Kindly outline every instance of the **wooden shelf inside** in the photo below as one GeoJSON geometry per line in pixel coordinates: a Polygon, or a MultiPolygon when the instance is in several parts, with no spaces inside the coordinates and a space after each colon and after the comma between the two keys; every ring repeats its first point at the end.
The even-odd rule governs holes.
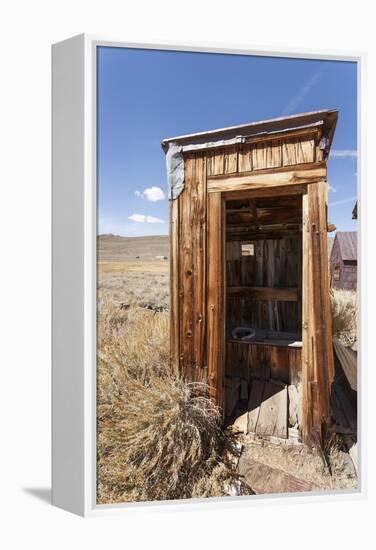
{"type": "Polygon", "coordinates": [[[227,341],[229,343],[233,343],[247,345],[261,345],[268,346],[287,347],[302,348],[302,340],[284,339],[279,339],[247,340],[236,339],[232,338],[228,338],[227,341]]]}
{"type": "Polygon", "coordinates": [[[286,287],[282,288],[272,287],[243,286],[227,286],[227,292],[229,296],[233,296],[246,295],[251,298],[258,300],[266,300],[287,301],[294,302],[298,301],[299,297],[297,288],[292,288],[286,287]]]}

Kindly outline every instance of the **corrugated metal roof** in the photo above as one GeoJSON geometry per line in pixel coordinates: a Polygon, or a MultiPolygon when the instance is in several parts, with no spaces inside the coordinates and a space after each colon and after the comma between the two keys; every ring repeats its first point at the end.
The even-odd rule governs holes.
{"type": "Polygon", "coordinates": [[[357,231],[351,232],[336,232],[336,238],[338,241],[341,253],[342,260],[346,261],[347,260],[357,260],[357,231]]]}
{"type": "Polygon", "coordinates": [[[280,131],[285,131],[294,130],[311,126],[321,121],[323,124],[328,141],[328,151],[331,142],[338,115],[338,110],[325,110],[302,113],[290,116],[260,121],[234,126],[190,134],[178,136],[162,140],[162,147],[166,151],[170,142],[175,142],[182,145],[198,143],[202,143],[219,139],[227,139],[236,137],[240,135],[244,135],[248,137],[258,135],[265,133],[266,135],[280,131]]]}

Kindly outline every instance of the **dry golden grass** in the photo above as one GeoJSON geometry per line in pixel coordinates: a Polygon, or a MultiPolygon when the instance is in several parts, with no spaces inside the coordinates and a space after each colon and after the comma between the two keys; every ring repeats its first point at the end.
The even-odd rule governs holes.
{"type": "Polygon", "coordinates": [[[167,309],[169,302],[169,279],[167,263],[162,261],[158,263],[140,261],[138,265],[133,262],[107,262],[98,264],[98,300],[113,304],[114,308],[121,305],[138,305],[142,307],[151,307],[155,309],[167,309]]]}
{"type": "MultiPolygon", "coordinates": [[[[97,503],[175,499],[227,495],[234,487],[233,457],[237,455],[234,436],[221,430],[217,408],[207,399],[206,389],[203,385],[185,383],[169,366],[168,277],[168,262],[151,260],[101,261],[98,267],[98,332],[97,413],[97,503]],[[153,312],[146,307],[163,310],[153,312]]],[[[330,457],[333,477],[324,467],[320,457],[306,449],[285,448],[265,443],[264,445],[247,445],[247,452],[254,459],[311,482],[324,489],[347,489],[356,487],[356,481],[344,461],[344,457],[336,447],[331,450],[330,457]]],[[[356,296],[352,291],[332,291],[333,332],[348,346],[356,340],[356,296]]],[[[241,493],[249,493],[249,488],[241,486],[241,493]]]]}
{"type": "Polygon", "coordinates": [[[330,293],[331,301],[333,328],[333,336],[336,336],[344,346],[351,346],[357,341],[357,296],[355,291],[338,289],[331,289],[330,293]]]}
{"type": "Polygon", "coordinates": [[[109,275],[111,276],[122,275],[129,272],[152,273],[168,273],[169,263],[167,260],[143,260],[126,261],[98,261],[98,268],[99,276],[103,278],[104,276],[109,275]]]}
{"type": "Polygon", "coordinates": [[[97,421],[97,499],[99,503],[157,500],[226,495],[236,478],[232,468],[231,457],[236,455],[235,438],[221,429],[218,410],[207,396],[207,388],[201,384],[185,382],[170,369],[168,358],[168,315],[164,312],[158,313],[133,307],[125,311],[108,302],[100,302],[98,322],[97,421]]]}

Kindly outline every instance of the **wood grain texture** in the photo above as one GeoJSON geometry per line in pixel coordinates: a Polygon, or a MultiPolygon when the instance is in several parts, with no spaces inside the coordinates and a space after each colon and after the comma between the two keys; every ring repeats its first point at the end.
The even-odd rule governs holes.
{"type": "MultiPolygon", "coordinates": [[[[237,326],[252,326],[259,329],[300,332],[301,328],[301,294],[299,287],[301,283],[301,239],[299,235],[291,238],[263,239],[261,234],[258,239],[253,241],[254,247],[254,256],[241,256],[240,247],[232,248],[231,259],[227,259],[227,313],[228,325],[231,330],[237,326]],[[238,257],[234,256],[236,250],[238,257]]],[[[230,242],[233,247],[238,244],[230,242]]]]}
{"type": "Polygon", "coordinates": [[[327,257],[326,183],[323,181],[307,188],[307,194],[303,199],[303,354],[302,433],[305,442],[317,441],[323,444],[323,434],[330,424],[330,395],[334,374],[331,319],[327,257]]]}
{"type": "Polygon", "coordinates": [[[287,438],[287,417],[288,413],[287,396],[287,386],[277,384],[273,382],[265,382],[264,390],[257,423],[256,428],[256,434],[262,436],[274,436],[283,438],[287,438]]]}
{"type": "Polygon", "coordinates": [[[312,168],[314,169],[287,171],[283,172],[272,172],[265,174],[252,173],[246,175],[240,174],[219,178],[215,178],[209,177],[207,183],[207,188],[209,193],[214,192],[220,192],[239,191],[284,186],[289,186],[312,183],[316,182],[324,177],[326,172],[324,168],[312,168]]]}
{"type": "Polygon", "coordinates": [[[303,138],[296,137],[284,140],[282,147],[282,151],[283,163],[284,166],[289,166],[298,164],[311,163],[315,162],[315,140],[308,138],[303,138]]]}
{"type": "Polygon", "coordinates": [[[223,192],[223,197],[227,200],[245,199],[274,197],[273,198],[290,196],[295,195],[303,195],[306,191],[306,184],[302,184],[298,185],[282,185],[279,187],[265,187],[261,189],[255,188],[251,188],[244,190],[227,191],[223,192]]]}
{"type": "Polygon", "coordinates": [[[350,386],[353,391],[357,391],[357,353],[350,348],[344,346],[337,338],[333,338],[333,342],[335,353],[342,367],[343,371],[350,386]]]}
{"type": "Polygon", "coordinates": [[[180,331],[179,292],[179,200],[170,201],[170,289],[170,361],[175,371],[179,370],[179,335],[180,331]]]}
{"type": "MultiPolygon", "coordinates": [[[[196,153],[192,153],[185,158],[185,188],[176,202],[178,203],[179,227],[178,237],[174,243],[174,251],[178,245],[178,263],[173,259],[173,268],[178,270],[179,289],[178,293],[179,303],[176,308],[180,311],[177,327],[173,327],[173,339],[175,340],[177,330],[179,334],[179,355],[181,372],[190,380],[201,381],[206,381],[206,340],[205,336],[207,323],[206,309],[206,278],[206,158],[196,153]]],[[[171,319],[176,321],[176,314],[172,314],[171,319]]],[[[173,291],[177,293],[174,286],[173,291]]]]}
{"type": "Polygon", "coordinates": [[[240,377],[246,380],[251,380],[260,379],[267,380],[272,379],[287,384],[298,384],[301,379],[301,365],[302,349],[298,347],[289,347],[282,339],[278,345],[277,341],[269,344],[267,339],[262,343],[255,343],[243,341],[236,341],[232,340],[226,342],[226,370],[225,372],[227,377],[240,377]]]}
{"type": "Polygon", "coordinates": [[[239,286],[229,286],[227,289],[229,295],[234,296],[247,296],[255,299],[264,300],[270,301],[271,300],[294,302],[298,300],[297,288],[287,288],[265,287],[239,286]]]}
{"type": "MultiPolygon", "coordinates": [[[[330,423],[329,395],[334,373],[327,261],[326,176],[326,156],[318,146],[321,129],[290,130],[284,135],[281,120],[278,135],[254,136],[245,143],[185,154],[185,189],[170,208],[171,260],[171,360],[189,380],[208,381],[211,399],[224,408],[224,374],[250,382],[274,380],[302,388],[302,403],[299,412],[305,442],[322,440],[323,428],[330,423]],[[288,342],[247,344],[230,341],[231,329],[237,326],[256,326],[258,330],[299,333],[303,324],[303,348],[289,348],[288,342]],[[247,240],[254,243],[255,255],[242,257],[240,243],[247,240]],[[225,202],[234,202],[226,211],[225,202]]],[[[285,433],[285,420],[275,420],[277,433],[285,433]]]]}
{"type": "Polygon", "coordinates": [[[208,254],[207,258],[208,262],[208,286],[207,290],[208,294],[207,308],[208,330],[207,346],[208,366],[208,382],[212,399],[223,409],[224,401],[224,393],[223,389],[224,381],[224,364],[225,360],[224,345],[224,330],[225,323],[223,307],[224,295],[223,248],[224,247],[222,223],[223,208],[221,194],[219,193],[214,193],[209,195],[207,200],[208,208],[208,254]]]}
{"type": "Polygon", "coordinates": [[[260,408],[264,391],[264,381],[256,380],[252,383],[248,407],[248,433],[255,433],[260,411],[260,408]]]}

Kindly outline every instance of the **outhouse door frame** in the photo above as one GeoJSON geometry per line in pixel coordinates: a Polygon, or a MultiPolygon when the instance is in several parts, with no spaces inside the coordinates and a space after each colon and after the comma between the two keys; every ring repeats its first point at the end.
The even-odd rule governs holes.
{"type": "Polygon", "coordinates": [[[329,279],[327,237],[327,195],[326,166],[316,166],[310,170],[273,172],[269,174],[221,176],[207,179],[207,353],[208,383],[211,398],[225,411],[225,392],[226,314],[226,278],[225,255],[226,230],[225,201],[231,199],[241,199],[243,194],[246,198],[298,194],[302,196],[302,278],[302,391],[300,407],[301,431],[304,442],[322,444],[325,437],[325,431],[330,423],[330,390],[334,375],[331,318],[329,295],[329,279]]]}

